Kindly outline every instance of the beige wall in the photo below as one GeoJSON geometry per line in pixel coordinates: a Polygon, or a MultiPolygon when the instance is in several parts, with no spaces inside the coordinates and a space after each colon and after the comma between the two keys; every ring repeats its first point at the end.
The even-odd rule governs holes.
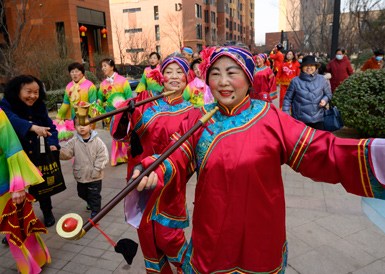
{"type": "Polygon", "coordinates": [[[150,52],[156,51],[156,46],[160,47],[160,54],[164,57],[173,52],[179,50],[180,46],[183,42],[182,11],[175,11],[175,4],[181,1],[157,1],[153,0],[141,1],[110,0],[111,19],[114,56],[117,63],[132,63],[132,53],[126,53],[126,49],[139,48],[143,48],[144,51],[139,58],[145,60],[150,52]],[[159,24],[160,34],[160,40],[156,42],[155,35],[155,26],[159,24]],[[154,6],[158,6],[159,14],[159,20],[154,20],[154,6]],[[138,29],[141,28],[142,32],[130,33],[125,33],[125,29],[138,29]],[[135,12],[123,12],[124,9],[133,9],[139,8],[142,10],[135,12]]]}

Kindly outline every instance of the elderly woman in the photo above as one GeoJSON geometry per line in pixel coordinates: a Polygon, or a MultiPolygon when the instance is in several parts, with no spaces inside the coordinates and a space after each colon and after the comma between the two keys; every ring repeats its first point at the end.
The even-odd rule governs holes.
{"type": "MultiPolygon", "coordinates": [[[[179,125],[193,107],[189,102],[183,100],[182,94],[187,84],[187,75],[189,68],[187,60],[177,53],[167,57],[161,65],[159,74],[155,77],[164,87],[163,92],[175,91],[172,95],[145,104],[132,110],[128,113],[117,115],[112,119],[112,135],[116,138],[127,141],[131,144],[128,154],[127,177],[131,177],[134,166],[139,165],[142,159],[155,153],[161,153],[168,144],[171,136],[178,129],[179,125]]],[[[125,200],[125,213],[127,222],[137,228],[140,242],[145,261],[146,270],[152,274],[154,270],[164,273],[171,273],[170,262],[180,267],[187,246],[182,227],[187,227],[189,222],[184,213],[180,219],[176,216],[170,219],[165,216],[158,217],[159,223],[153,221],[148,218],[154,206],[154,202],[161,194],[161,187],[160,189],[144,193],[149,200],[145,208],[141,208],[137,191],[129,194],[125,200]],[[135,213],[135,208],[140,210],[135,213]]],[[[123,105],[132,104],[152,97],[161,94],[161,92],[151,91],[142,91],[135,99],[127,100],[123,105]]]]}
{"type": "Polygon", "coordinates": [[[36,217],[33,211],[32,204],[34,200],[32,196],[27,194],[26,191],[30,186],[40,183],[44,181],[40,174],[39,170],[34,166],[24,151],[14,130],[4,111],[0,108],[0,233],[6,234],[6,238],[15,261],[19,272],[24,274],[35,273],[40,273],[42,266],[51,261],[50,255],[47,248],[38,232],[47,232],[44,226],[36,217]],[[23,221],[19,223],[20,216],[23,221]]]}
{"type": "Polygon", "coordinates": [[[316,60],[315,56],[309,56],[304,56],[301,66],[301,71],[300,75],[292,80],[287,90],[283,103],[282,110],[290,115],[290,110],[291,108],[291,113],[294,118],[305,123],[307,125],[316,129],[324,129],[324,113],[326,104],[331,100],[332,96],[330,84],[325,78],[317,73],[317,69],[320,65],[316,60]]]}
{"type": "MultiPolygon", "coordinates": [[[[341,183],[347,191],[359,195],[385,199],[385,169],[381,161],[385,156],[385,139],[365,139],[359,140],[338,138],[327,132],[316,130],[294,119],[271,104],[262,101],[250,99],[248,92],[253,80],[254,63],[250,52],[238,48],[218,47],[210,55],[206,77],[217,103],[190,111],[188,118],[182,122],[179,133],[173,135],[174,142],[195,124],[197,120],[217,106],[219,109],[210,120],[208,125],[199,129],[156,170],[142,180],[138,186],[137,190],[164,187],[150,218],[156,220],[158,215],[177,216],[182,211],[185,200],[175,194],[185,192],[186,182],[193,172],[197,172],[197,184],[195,193],[193,217],[192,236],[183,266],[184,273],[284,273],[287,262],[287,242],[285,224],[285,205],[284,190],[281,172],[281,165],[286,164],[303,175],[315,180],[334,184],[341,183]]],[[[142,163],[145,167],[154,161],[154,156],[143,159],[142,163]]],[[[140,173],[135,170],[134,177],[140,173]]]]}

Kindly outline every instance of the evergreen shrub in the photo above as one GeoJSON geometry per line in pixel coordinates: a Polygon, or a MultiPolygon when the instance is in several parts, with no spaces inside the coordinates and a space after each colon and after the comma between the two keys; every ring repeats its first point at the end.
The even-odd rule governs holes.
{"type": "Polygon", "coordinates": [[[385,138],[385,70],[368,70],[364,72],[355,73],[347,79],[335,90],[332,101],[339,109],[343,118],[345,126],[356,129],[362,137],[378,137],[385,138]]]}

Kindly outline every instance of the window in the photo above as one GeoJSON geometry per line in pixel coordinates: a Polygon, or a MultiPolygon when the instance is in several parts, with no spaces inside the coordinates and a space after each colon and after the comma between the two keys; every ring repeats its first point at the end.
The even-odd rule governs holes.
{"type": "Polygon", "coordinates": [[[140,6],[139,8],[135,8],[123,9],[123,13],[131,13],[140,12],[141,10],[140,6]]]}
{"type": "Polygon", "coordinates": [[[159,41],[160,39],[160,29],[159,25],[155,25],[155,37],[156,41],[159,41]]]}
{"type": "Polygon", "coordinates": [[[67,53],[66,43],[65,39],[65,35],[64,22],[56,22],[56,35],[58,47],[59,52],[59,56],[62,58],[66,57],[67,53]]]}
{"type": "Polygon", "coordinates": [[[202,6],[198,4],[195,4],[195,9],[196,17],[198,18],[202,18],[202,6]]]}
{"type": "Polygon", "coordinates": [[[125,29],[125,33],[135,33],[142,32],[142,28],[135,28],[131,29],[125,29]]]}
{"type": "Polygon", "coordinates": [[[198,52],[202,51],[203,47],[203,45],[201,44],[197,44],[197,50],[198,52]]]}
{"type": "Polygon", "coordinates": [[[229,20],[230,19],[226,18],[226,28],[229,28],[229,20]]]}
{"type": "Polygon", "coordinates": [[[204,12],[204,19],[205,23],[209,23],[209,12],[210,11],[206,10],[204,12]]]}
{"type": "Polygon", "coordinates": [[[211,12],[211,22],[215,24],[216,22],[216,13],[212,11],[211,12]]]}
{"type": "Polygon", "coordinates": [[[154,6],[154,20],[159,20],[159,11],[158,6],[154,6]]]}
{"type": "Polygon", "coordinates": [[[161,49],[160,45],[157,45],[156,48],[156,52],[160,54],[161,53],[161,49]]]}
{"type": "Polygon", "coordinates": [[[196,27],[196,38],[198,39],[202,39],[202,24],[197,24],[196,27]]]}
{"type": "Polygon", "coordinates": [[[129,53],[137,53],[144,52],[144,49],[142,48],[133,48],[129,49],[126,49],[126,52],[129,53]]]}

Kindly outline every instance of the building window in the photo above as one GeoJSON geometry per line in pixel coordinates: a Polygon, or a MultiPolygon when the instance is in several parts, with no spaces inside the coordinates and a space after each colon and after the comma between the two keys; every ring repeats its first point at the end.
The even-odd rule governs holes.
{"type": "Polygon", "coordinates": [[[196,27],[196,38],[198,39],[202,39],[202,24],[197,24],[196,27]]]}
{"type": "Polygon", "coordinates": [[[210,11],[206,10],[204,12],[204,19],[205,23],[209,23],[209,12],[210,11]]]}
{"type": "Polygon", "coordinates": [[[203,47],[203,45],[201,44],[197,44],[197,52],[198,52],[202,51],[203,47]]]}
{"type": "Polygon", "coordinates": [[[157,45],[156,48],[156,52],[160,54],[161,53],[161,49],[160,45],[157,45]]]}
{"type": "Polygon", "coordinates": [[[234,25],[233,28],[235,32],[237,30],[237,26],[236,22],[234,22],[234,25]]]}
{"type": "Polygon", "coordinates": [[[156,41],[159,41],[160,39],[160,29],[159,25],[155,25],[155,35],[156,41]]]}
{"type": "Polygon", "coordinates": [[[211,22],[215,24],[216,22],[216,13],[212,11],[211,12],[211,22]]]}
{"type": "Polygon", "coordinates": [[[135,8],[123,9],[123,13],[131,13],[140,12],[141,10],[140,6],[139,8],[135,8]]]}
{"type": "Polygon", "coordinates": [[[154,20],[159,20],[159,10],[158,6],[154,6],[154,20]]]}
{"type": "Polygon", "coordinates": [[[198,18],[202,18],[202,6],[198,4],[195,4],[195,9],[196,17],[198,18]]]}
{"type": "Polygon", "coordinates": [[[144,49],[142,48],[133,48],[129,49],[126,49],[126,52],[129,53],[137,53],[144,52],[144,49]]]}
{"type": "Polygon", "coordinates": [[[56,22],[56,34],[58,46],[59,54],[60,57],[63,58],[67,56],[67,50],[65,38],[65,33],[64,22],[56,22]]]}
{"type": "Polygon", "coordinates": [[[226,18],[226,28],[229,28],[229,20],[230,19],[226,18]]]}
{"type": "Polygon", "coordinates": [[[125,29],[125,33],[135,33],[142,32],[142,28],[135,28],[131,29],[125,29]]]}

